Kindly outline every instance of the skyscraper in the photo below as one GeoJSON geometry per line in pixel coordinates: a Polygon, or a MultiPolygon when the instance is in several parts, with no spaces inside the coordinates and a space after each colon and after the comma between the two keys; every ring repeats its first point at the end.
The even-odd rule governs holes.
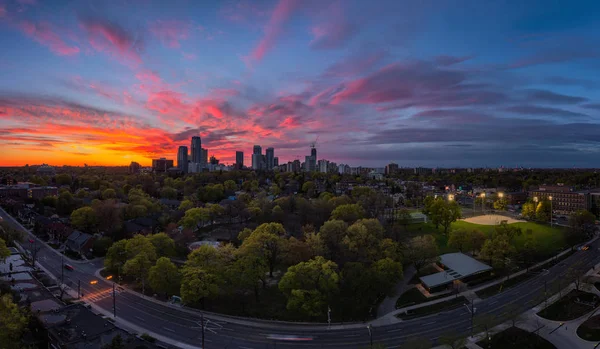
{"type": "Polygon", "coordinates": [[[262,147],[259,145],[254,145],[253,150],[253,154],[262,154],[262,147]]]}
{"type": "Polygon", "coordinates": [[[260,170],[262,169],[261,165],[262,161],[262,150],[261,146],[257,145],[254,145],[253,149],[252,160],[252,169],[255,170],[260,170]]]}
{"type": "Polygon", "coordinates": [[[314,158],[316,162],[317,156],[317,150],[315,146],[314,148],[314,144],[311,148],[311,156],[314,157],[314,158]]]}
{"type": "Polygon", "coordinates": [[[280,166],[279,165],[279,159],[278,157],[274,157],[273,159],[273,163],[274,167],[280,166]]]}
{"type": "Polygon", "coordinates": [[[201,156],[200,163],[201,163],[203,168],[206,168],[207,162],[208,164],[208,150],[204,148],[201,148],[201,156]]]}
{"type": "Polygon", "coordinates": [[[274,148],[270,147],[266,149],[266,155],[265,153],[266,159],[266,169],[268,170],[272,170],[274,166],[274,148]]]}
{"type": "Polygon", "coordinates": [[[243,169],[244,161],[244,153],[241,151],[236,151],[236,168],[239,169],[243,169]]]}
{"type": "Polygon", "coordinates": [[[191,140],[191,162],[194,163],[201,163],[201,158],[202,154],[201,147],[201,138],[198,136],[193,136],[191,140]]]}
{"type": "Polygon", "coordinates": [[[188,150],[187,146],[179,146],[178,150],[177,159],[177,166],[183,173],[187,173],[188,171],[188,150]]]}

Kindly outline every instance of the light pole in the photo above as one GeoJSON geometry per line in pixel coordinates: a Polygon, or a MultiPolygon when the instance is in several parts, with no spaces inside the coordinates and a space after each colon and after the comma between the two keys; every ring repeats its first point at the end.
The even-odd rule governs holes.
{"type": "Polygon", "coordinates": [[[553,218],[552,220],[553,214],[553,198],[552,196],[548,196],[548,198],[551,204],[550,220],[551,226],[552,228],[553,226],[553,218]]]}
{"type": "Polygon", "coordinates": [[[372,326],[370,323],[367,327],[369,333],[370,341],[370,348],[373,348],[373,344],[372,331],[372,326]]]}
{"type": "Polygon", "coordinates": [[[448,201],[453,201],[455,197],[454,196],[453,194],[449,194],[448,197],[448,201]]]}
{"type": "Polygon", "coordinates": [[[482,213],[484,216],[485,212],[485,199],[486,195],[484,191],[480,196],[481,196],[482,204],[482,213]]]}

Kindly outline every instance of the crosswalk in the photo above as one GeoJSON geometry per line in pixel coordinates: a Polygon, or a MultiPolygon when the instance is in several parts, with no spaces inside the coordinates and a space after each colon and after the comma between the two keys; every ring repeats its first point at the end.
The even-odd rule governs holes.
{"type": "MultiPolygon", "coordinates": [[[[108,298],[112,297],[113,292],[112,288],[110,288],[104,290],[92,293],[93,294],[85,295],[82,299],[85,301],[97,302],[102,300],[108,298]]],[[[115,290],[115,295],[118,295],[121,291],[118,289],[115,290]]]]}

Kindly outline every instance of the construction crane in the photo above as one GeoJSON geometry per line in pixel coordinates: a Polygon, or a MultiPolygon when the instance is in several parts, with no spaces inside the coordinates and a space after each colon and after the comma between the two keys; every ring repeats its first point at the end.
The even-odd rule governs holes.
{"type": "Polygon", "coordinates": [[[320,136],[321,135],[317,135],[316,139],[315,140],[315,141],[310,144],[311,149],[314,148],[316,148],[317,143],[320,136]]]}

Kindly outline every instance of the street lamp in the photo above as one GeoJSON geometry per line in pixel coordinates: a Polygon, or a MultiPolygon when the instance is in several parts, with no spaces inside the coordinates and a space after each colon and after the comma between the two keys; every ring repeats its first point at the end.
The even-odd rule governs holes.
{"type": "Polygon", "coordinates": [[[484,206],[485,204],[485,196],[486,196],[485,192],[483,193],[481,193],[480,198],[481,196],[482,204],[482,214],[485,214],[484,206]]]}
{"type": "Polygon", "coordinates": [[[536,195],[534,198],[533,196],[533,200],[536,204],[538,202],[538,198],[536,195]]]}
{"type": "Polygon", "coordinates": [[[553,225],[553,218],[552,220],[553,214],[553,198],[552,196],[548,196],[548,198],[551,204],[551,217],[550,215],[551,228],[553,225]]]}
{"type": "Polygon", "coordinates": [[[449,194],[448,196],[448,200],[451,201],[455,200],[454,199],[454,195],[453,194],[449,194]]]}
{"type": "Polygon", "coordinates": [[[370,323],[367,327],[369,333],[370,341],[370,348],[374,347],[373,346],[372,333],[372,326],[370,323]]]}
{"type": "Polygon", "coordinates": [[[503,198],[504,197],[504,193],[503,192],[499,192],[498,195],[499,198],[503,198]]]}

